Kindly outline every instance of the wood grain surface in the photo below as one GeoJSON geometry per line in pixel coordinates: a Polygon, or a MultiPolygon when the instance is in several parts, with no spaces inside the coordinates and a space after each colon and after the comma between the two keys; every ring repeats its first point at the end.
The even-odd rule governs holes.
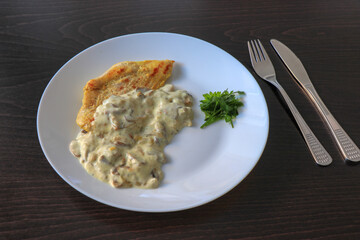
{"type": "Polygon", "coordinates": [[[360,0],[319,0],[315,1],[255,0],[234,1],[198,0],[169,1],[163,0],[124,1],[36,0],[1,0],[0,5],[0,229],[0,239],[252,239],[360,239],[360,166],[344,164],[335,143],[316,110],[304,93],[290,76],[271,48],[268,40],[275,38],[287,44],[303,62],[319,94],[335,117],[356,143],[360,146],[360,44],[360,0]],[[334,159],[332,166],[322,168],[315,165],[298,129],[283,100],[274,88],[256,77],[268,104],[270,119],[270,128],[267,146],[257,165],[247,178],[226,195],[208,204],[189,210],[171,213],[140,213],[118,209],[101,204],[79,193],[60,178],[47,161],[39,145],[36,126],[37,109],[43,91],[55,72],[74,55],[94,44],[113,37],[131,33],[154,31],[181,33],[202,39],[218,46],[231,54],[246,66],[252,74],[246,43],[250,39],[258,38],[262,40],[272,59],[280,82],[286,90],[314,132],[334,159]]]}

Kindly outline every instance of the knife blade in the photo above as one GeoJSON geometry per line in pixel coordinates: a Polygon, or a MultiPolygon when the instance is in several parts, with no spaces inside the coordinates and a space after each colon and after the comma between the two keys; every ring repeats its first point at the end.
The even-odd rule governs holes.
{"type": "Polygon", "coordinates": [[[336,120],[330,112],[316,91],[309,77],[305,68],[300,60],[288,47],[279,41],[275,39],[271,39],[270,42],[275,51],[280,58],[291,74],[305,91],[309,96],[314,103],[321,115],[325,120],[343,156],[345,161],[358,162],[360,161],[360,150],[336,120]]]}

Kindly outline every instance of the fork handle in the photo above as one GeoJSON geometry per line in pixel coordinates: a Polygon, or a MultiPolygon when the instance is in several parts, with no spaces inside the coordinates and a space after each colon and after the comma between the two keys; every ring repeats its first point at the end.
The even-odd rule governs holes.
{"type": "Polygon", "coordinates": [[[275,85],[281,93],[294,117],[300,129],[306,143],[315,161],[318,165],[325,166],[329,165],[332,161],[332,158],[319,141],[308,126],[303,118],[300,114],[288,95],[287,94],[280,84],[277,82],[275,85]]]}
{"type": "Polygon", "coordinates": [[[305,88],[305,89],[310,97],[315,104],[320,113],[325,120],[332,134],[335,139],[337,144],[340,149],[345,161],[360,162],[360,150],[336,120],[327,108],[317,93],[313,85],[309,83],[305,88]]]}

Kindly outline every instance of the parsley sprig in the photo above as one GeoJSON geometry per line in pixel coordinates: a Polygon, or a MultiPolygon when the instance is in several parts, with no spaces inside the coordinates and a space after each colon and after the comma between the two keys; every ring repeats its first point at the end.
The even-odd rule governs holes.
{"type": "Polygon", "coordinates": [[[245,92],[241,91],[233,91],[229,92],[226,90],[222,92],[210,92],[203,95],[204,99],[199,102],[201,102],[200,106],[201,110],[205,113],[205,123],[200,127],[203,128],[215,122],[223,119],[227,122],[231,124],[232,128],[234,127],[233,123],[233,119],[235,119],[238,114],[238,108],[244,105],[242,101],[241,97],[245,95],[245,92]]]}

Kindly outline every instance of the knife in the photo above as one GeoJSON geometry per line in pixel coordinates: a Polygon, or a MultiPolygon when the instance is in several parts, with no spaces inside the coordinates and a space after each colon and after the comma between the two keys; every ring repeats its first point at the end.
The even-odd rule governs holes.
{"type": "Polygon", "coordinates": [[[360,161],[360,150],[336,120],[327,108],[319,96],[314,87],[303,65],[300,60],[289,48],[279,41],[271,38],[270,42],[277,54],[293,76],[302,87],[312,100],[327,124],[332,134],[335,139],[337,144],[340,149],[345,161],[358,162],[360,161]]]}

